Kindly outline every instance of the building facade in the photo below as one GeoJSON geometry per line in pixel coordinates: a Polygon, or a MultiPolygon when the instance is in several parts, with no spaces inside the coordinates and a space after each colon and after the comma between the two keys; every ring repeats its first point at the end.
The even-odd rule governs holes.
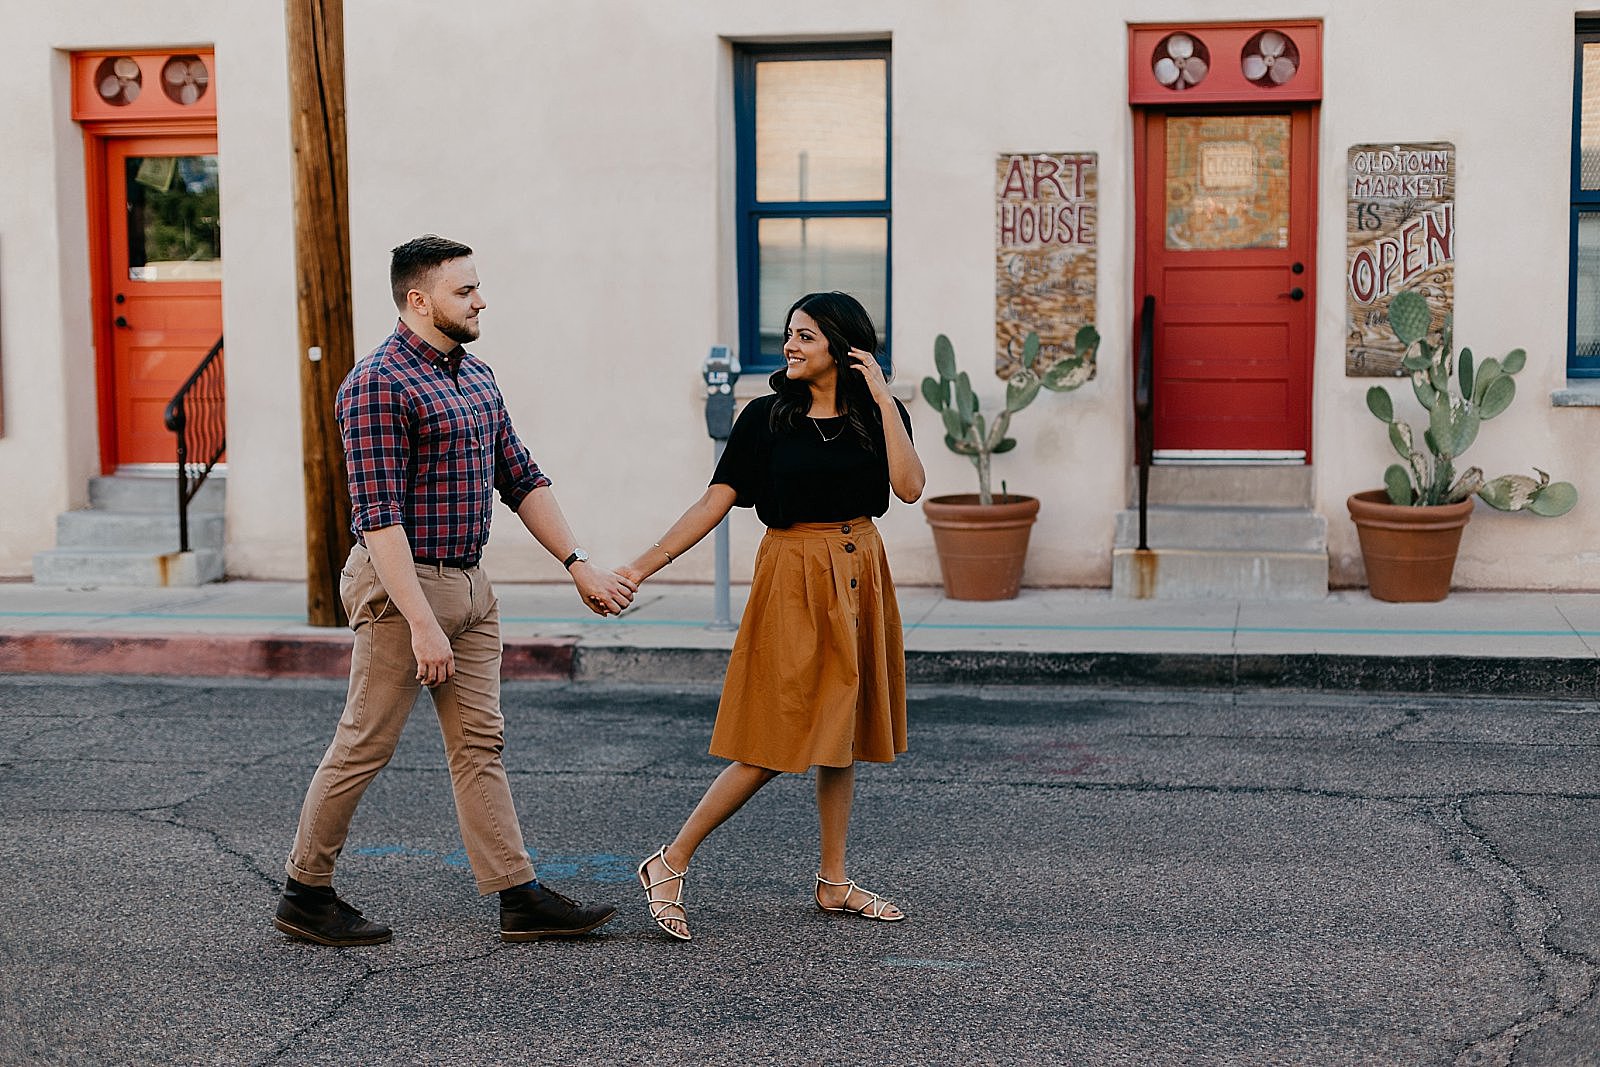
{"type": "MultiPolygon", "coordinates": [[[[1015,448],[995,459],[995,479],[1043,501],[1023,581],[1034,586],[1110,585],[1116,515],[1129,505],[1136,320],[1145,294],[1159,295],[1157,451],[1164,462],[1308,467],[1312,507],[1326,519],[1330,584],[1360,586],[1363,566],[1344,498],[1379,484],[1394,453],[1362,398],[1387,373],[1383,297],[1410,286],[1451,304],[1457,337],[1483,356],[1527,349],[1515,404],[1483,430],[1470,458],[1492,475],[1543,469],[1578,486],[1579,506],[1557,520],[1476,509],[1455,574],[1458,588],[1600,589],[1593,378],[1600,362],[1600,165],[1591,177],[1583,145],[1600,142],[1600,99],[1585,94],[1584,57],[1600,38],[1567,0],[1462,0],[1452,3],[1111,0],[1107,3],[704,0],[698,3],[490,1],[472,6],[345,0],[348,147],[357,352],[369,351],[392,326],[387,249],[420,232],[438,232],[473,244],[488,306],[476,351],[493,365],[515,421],[596,559],[630,559],[699,495],[712,468],[699,367],[710,345],[732,346],[745,368],[738,395],[763,392],[788,302],[810,288],[846,288],[874,310],[929,473],[929,493],[971,492],[976,481],[915,386],[932,369],[934,337],[946,333],[981,396],[998,397],[1020,334],[1033,329],[1056,356],[1087,318],[1103,336],[1094,378],[1072,393],[1046,393],[1014,421],[1015,448]]],[[[0,575],[25,576],[96,475],[168,464],[155,418],[166,381],[225,336],[227,396],[226,565],[233,577],[295,579],[305,576],[290,130],[283,9],[276,4],[3,2],[11,37],[0,138],[9,148],[0,208],[0,436],[0,575]]],[[[917,509],[896,507],[882,523],[902,583],[939,581],[931,534],[917,509]]],[[[558,579],[561,569],[502,521],[488,560],[500,579],[558,579]]],[[[742,510],[732,524],[734,577],[747,575],[759,526],[742,510]]],[[[710,580],[709,545],[673,566],[673,580],[710,580]]]]}

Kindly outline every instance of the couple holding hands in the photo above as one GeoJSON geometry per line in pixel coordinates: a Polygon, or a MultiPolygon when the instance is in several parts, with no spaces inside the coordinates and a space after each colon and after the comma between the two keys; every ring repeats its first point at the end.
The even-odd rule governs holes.
{"type": "Polygon", "coordinates": [[[907,747],[902,627],[887,560],[872,518],[886,513],[890,492],[909,504],[919,498],[925,481],[904,408],[891,394],[873,353],[877,334],[860,302],[839,292],[804,295],[787,313],[782,367],[770,377],[771,392],[744,405],[706,492],[648,550],[613,572],[594,566],[576,542],[545,478],[513,430],[491,370],[461,346],[478,337],[482,297],[470,247],[429,234],[393,250],[390,281],[401,319],[393,335],[356,366],[339,390],[337,412],[346,452],[356,544],[341,576],[341,595],[356,636],[346,708],[304,800],[274,925],[292,937],[335,946],[382,943],[393,934],[333,893],[333,868],[361,794],[392,754],[419,688],[427,685],[438,713],[463,841],[480,894],[500,893],[501,937],[509,942],[582,935],[612,919],[615,907],[581,904],[539,883],[523,843],[501,756],[504,727],[499,705],[500,638],[497,600],[479,564],[496,492],[542,545],[565,564],[587,606],[603,616],[626,608],[640,584],[699,542],[736,506],[752,507],[768,529],[758,548],[749,596],[727,670],[709,752],[728,761],[673,838],[637,866],[651,918],[665,935],[691,940],[684,879],[703,840],[777,774],[815,769],[821,852],[813,895],[818,908],[891,923],[906,918],[900,908],[848,878],[844,856],[857,761],[888,762],[907,747]]]}

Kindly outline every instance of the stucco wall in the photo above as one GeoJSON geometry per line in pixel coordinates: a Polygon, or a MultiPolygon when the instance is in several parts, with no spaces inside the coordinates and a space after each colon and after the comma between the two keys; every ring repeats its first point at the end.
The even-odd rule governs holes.
{"type": "MultiPolygon", "coordinates": [[[[1600,588],[1600,558],[1594,551],[1600,472],[1589,459],[1600,424],[1600,409],[1551,407],[1550,393],[1565,384],[1569,176],[1574,5],[1546,2],[1523,5],[1480,1],[1464,5],[1388,5],[1363,17],[1352,11],[1327,18],[1319,263],[1323,284],[1318,315],[1315,450],[1319,505],[1329,518],[1331,575],[1335,585],[1364,583],[1357,538],[1343,507],[1348,493],[1380,485],[1383,468],[1395,460],[1380,423],[1368,413],[1362,397],[1374,380],[1344,377],[1344,214],[1343,187],[1346,150],[1355,142],[1449,140],[1457,145],[1455,337],[1482,358],[1524,346],[1529,356],[1512,408],[1484,426],[1464,464],[1481,466],[1490,477],[1540,468],[1579,487],[1579,506],[1556,521],[1497,512],[1480,502],[1463,540],[1454,583],[1467,588],[1600,588]]],[[[1408,384],[1392,383],[1398,409],[1424,424],[1408,384]]]]}
{"type": "Polygon", "coordinates": [[[197,1],[111,4],[70,0],[44,5],[7,0],[1,13],[16,53],[0,70],[0,87],[10,102],[0,115],[0,134],[9,155],[0,205],[0,317],[6,424],[0,443],[0,479],[13,505],[0,510],[0,574],[29,574],[33,553],[53,546],[56,513],[86,503],[88,479],[99,471],[83,136],[71,118],[67,55],[73,50],[215,45],[225,258],[224,313],[229,391],[229,568],[237,575],[297,577],[304,574],[293,287],[292,212],[282,9],[274,5],[221,5],[197,1]]]}
{"type": "Polygon", "coordinates": [[[93,371],[84,288],[75,292],[71,285],[84,274],[83,166],[63,171],[54,165],[77,136],[66,105],[67,73],[65,59],[45,47],[26,48],[0,69],[0,93],[30,106],[0,109],[0,138],[11,161],[5,171],[6,195],[0,199],[0,386],[3,390],[4,436],[0,438],[0,485],[4,485],[11,505],[0,509],[0,572],[27,573],[32,551],[53,541],[55,514],[83,495],[84,485],[71,490],[71,473],[85,467],[95,443],[68,411],[79,406],[93,411],[93,371]]]}
{"type": "MultiPolygon", "coordinates": [[[[574,527],[598,560],[621,560],[649,543],[703,490],[712,452],[701,422],[698,365],[708,345],[735,341],[730,41],[892,35],[894,367],[913,415],[932,493],[966,491],[975,483],[969,462],[944,450],[938,421],[915,393],[938,332],[950,334],[963,366],[977,373],[990,363],[993,305],[993,156],[1002,151],[1088,150],[1099,154],[1099,377],[1072,395],[1045,394],[1015,422],[1020,448],[996,460],[996,478],[1044,500],[1024,581],[1037,585],[1108,583],[1112,519],[1126,497],[1133,218],[1126,24],[1219,16],[1325,18],[1313,438],[1318,505],[1328,516],[1334,583],[1360,582],[1359,552],[1342,503],[1348,492],[1379,485],[1389,446],[1361,399],[1371,380],[1344,377],[1344,158],[1352,142],[1446,140],[1457,143],[1457,335],[1483,354],[1528,348],[1516,404],[1484,430],[1470,458],[1495,474],[1540,466],[1579,485],[1579,510],[1553,522],[1478,509],[1456,575],[1464,587],[1600,588],[1600,570],[1586,542],[1600,485],[1586,460],[1600,411],[1550,408],[1549,392],[1564,382],[1572,3],[1484,0],[1399,5],[1347,0],[1296,4],[1131,0],[1086,6],[1003,0],[982,4],[863,0],[802,5],[726,0],[677,5],[601,0],[579,4],[493,0],[463,8],[417,0],[345,0],[357,351],[366,351],[391,327],[386,250],[418,232],[436,231],[473,243],[488,305],[476,350],[493,364],[521,433],[552,476],[574,527]]],[[[54,512],[78,501],[97,464],[83,210],[81,138],[67,115],[65,50],[213,42],[216,48],[226,261],[224,291],[230,389],[229,570],[237,576],[295,578],[304,574],[290,176],[282,7],[151,0],[120,6],[65,0],[29,12],[0,85],[18,105],[0,114],[0,134],[29,165],[7,170],[0,214],[6,436],[0,440],[0,479],[25,505],[0,511],[0,573],[27,573],[31,553],[52,544],[54,512]]],[[[883,524],[901,582],[937,581],[931,538],[917,509],[895,506],[883,524]]],[[[488,560],[499,578],[560,578],[561,572],[503,512],[488,560]]],[[[749,512],[735,514],[733,572],[746,575],[759,528],[749,512]]],[[[709,580],[708,542],[661,578],[709,580]]]]}

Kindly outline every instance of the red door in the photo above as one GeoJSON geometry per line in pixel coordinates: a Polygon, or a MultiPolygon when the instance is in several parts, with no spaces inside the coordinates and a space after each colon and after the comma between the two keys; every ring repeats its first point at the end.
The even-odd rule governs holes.
{"type": "Polygon", "coordinates": [[[1154,432],[1157,458],[1306,461],[1309,457],[1315,295],[1314,278],[1316,164],[1315,111],[1310,106],[1251,112],[1141,111],[1138,235],[1142,292],[1156,297],[1154,344],[1154,432]]]}
{"type": "Polygon", "coordinates": [[[107,376],[102,424],[112,445],[110,466],[176,462],[175,436],[164,427],[163,415],[166,404],[222,335],[220,201],[215,135],[108,139],[105,143],[106,256],[110,355],[102,370],[107,376]]]}

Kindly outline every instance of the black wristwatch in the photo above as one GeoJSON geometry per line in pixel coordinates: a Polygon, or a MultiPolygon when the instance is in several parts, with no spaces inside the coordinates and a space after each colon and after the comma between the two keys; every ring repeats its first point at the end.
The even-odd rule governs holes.
{"type": "Polygon", "coordinates": [[[569,570],[574,563],[581,561],[588,561],[589,557],[587,553],[581,548],[575,548],[570,555],[563,560],[563,567],[569,570]]]}

